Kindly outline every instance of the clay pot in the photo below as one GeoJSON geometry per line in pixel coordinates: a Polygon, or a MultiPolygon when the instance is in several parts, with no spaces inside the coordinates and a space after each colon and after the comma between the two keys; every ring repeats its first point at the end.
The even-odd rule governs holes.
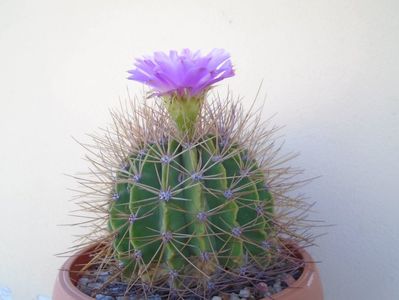
{"type": "Polygon", "coordinates": [[[323,291],[320,277],[319,272],[316,265],[311,257],[308,252],[303,249],[298,248],[294,248],[294,245],[288,246],[292,249],[296,256],[306,262],[303,272],[300,277],[289,287],[278,293],[274,294],[270,297],[264,298],[261,300],[324,300],[323,291]]]}
{"type": "Polygon", "coordinates": [[[88,263],[90,259],[90,255],[97,246],[89,246],[68,258],[59,271],[56,280],[53,291],[53,300],[93,300],[93,298],[88,296],[80,291],[76,286],[79,279],[79,271],[84,265],[88,263]]]}
{"type": "MultiPolygon", "coordinates": [[[[290,287],[280,292],[262,300],[323,300],[323,294],[321,282],[318,270],[310,255],[303,249],[296,248],[294,251],[295,255],[302,259],[306,262],[304,270],[300,278],[293,283],[290,287]]],[[[84,249],[68,259],[64,264],[58,274],[55,284],[53,294],[53,300],[93,300],[93,298],[88,296],[80,291],[76,286],[79,278],[79,270],[90,260],[89,256],[95,247],[95,245],[84,249]]]]}

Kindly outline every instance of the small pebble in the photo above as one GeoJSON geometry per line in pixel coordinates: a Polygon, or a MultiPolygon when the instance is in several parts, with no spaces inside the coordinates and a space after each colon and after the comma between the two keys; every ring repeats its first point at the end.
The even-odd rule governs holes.
{"type": "Polygon", "coordinates": [[[269,290],[268,286],[265,282],[261,282],[257,284],[256,287],[256,288],[259,292],[264,293],[268,291],[269,290]]]}
{"type": "Polygon", "coordinates": [[[105,289],[109,292],[107,294],[111,293],[114,294],[124,294],[126,290],[126,287],[124,286],[109,286],[105,289]]]}
{"type": "Polygon", "coordinates": [[[95,299],[98,300],[113,300],[115,299],[111,296],[108,296],[100,294],[98,294],[95,299]]]}
{"type": "Polygon", "coordinates": [[[268,291],[269,292],[265,292],[262,296],[267,298],[267,299],[271,297],[272,294],[268,291]]]}
{"type": "Polygon", "coordinates": [[[90,278],[85,277],[81,277],[80,279],[79,277],[78,283],[79,285],[83,285],[84,286],[88,284],[90,280],[88,279],[90,278]]]}
{"type": "Polygon", "coordinates": [[[275,292],[276,293],[280,292],[282,289],[281,285],[281,281],[280,280],[276,280],[275,284],[274,282],[273,288],[275,292]]]}
{"type": "Polygon", "coordinates": [[[245,289],[240,290],[239,296],[242,298],[248,298],[250,297],[250,293],[249,289],[245,288],[245,289]]]}
{"type": "Polygon", "coordinates": [[[87,287],[93,289],[100,289],[103,285],[102,283],[96,282],[91,282],[87,284],[87,287]]]}
{"type": "Polygon", "coordinates": [[[231,293],[230,298],[230,300],[238,300],[241,298],[235,293],[231,293]]]}
{"type": "Polygon", "coordinates": [[[100,272],[98,275],[98,281],[102,282],[102,283],[106,282],[109,278],[110,276],[109,272],[100,272]]]}

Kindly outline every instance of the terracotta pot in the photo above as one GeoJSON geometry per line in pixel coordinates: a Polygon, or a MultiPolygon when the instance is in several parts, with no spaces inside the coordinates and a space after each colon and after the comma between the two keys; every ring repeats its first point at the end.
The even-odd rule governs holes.
{"type": "MultiPolygon", "coordinates": [[[[288,288],[279,293],[272,295],[272,297],[261,299],[264,300],[323,300],[323,294],[321,282],[318,270],[310,255],[304,249],[295,249],[294,251],[298,257],[302,258],[306,262],[304,270],[300,278],[297,280],[288,288]]],[[[80,291],[76,286],[76,284],[79,278],[78,273],[81,267],[89,261],[89,255],[95,246],[91,246],[84,249],[68,259],[64,264],[58,274],[55,284],[53,294],[53,300],[93,300],[93,298],[88,296],[80,291]]]]}
{"type": "MultiPolygon", "coordinates": [[[[294,254],[299,258],[306,262],[304,270],[300,277],[289,287],[278,293],[271,296],[271,297],[264,298],[261,300],[324,300],[323,291],[320,277],[319,272],[316,265],[311,257],[308,252],[303,249],[297,248],[292,250],[294,254]]],[[[290,245],[291,249],[295,246],[290,245]]]]}

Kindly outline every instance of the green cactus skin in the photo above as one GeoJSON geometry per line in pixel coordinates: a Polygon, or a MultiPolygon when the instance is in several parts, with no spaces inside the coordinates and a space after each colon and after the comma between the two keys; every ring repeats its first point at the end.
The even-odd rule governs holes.
{"type": "Polygon", "coordinates": [[[225,145],[220,136],[209,136],[188,144],[171,138],[165,143],[146,143],[139,152],[130,155],[123,169],[116,174],[116,182],[112,201],[109,208],[109,229],[114,235],[113,247],[117,257],[124,265],[124,277],[131,278],[138,276],[145,280],[153,280],[171,272],[200,273],[205,276],[219,268],[235,269],[242,265],[245,255],[255,258],[265,256],[264,244],[272,230],[273,198],[265,186],[265,179],[255,160],[249,157],[247,150],[236,144],[225,145]]]}

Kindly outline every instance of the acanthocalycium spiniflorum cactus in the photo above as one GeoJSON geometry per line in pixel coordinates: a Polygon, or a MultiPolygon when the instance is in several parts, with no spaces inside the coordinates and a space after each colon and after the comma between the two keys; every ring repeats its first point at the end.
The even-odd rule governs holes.
{"type": "Polygon", "coordinates": [[[87,241],[98,241],[91,265],[108,268],[115,278],[128,283],[128,288],[183,298],[193,295],[207,297],[212,289],[222,289],[230,284],[246,281],[250,284],[256,284],[256,278],[260,273],[287,267],[286,260],[296,261],[287,243],[307,244],[311,242],[305,221],[306,206],[300,196],[292,196],[289,191],[302,181],[293,182],[292,178],[299,172],[284,165],[290,156],[280,156],[274,135],[276,128],[263,121],[259,113],[245,112],[240,103],[229,94],[223,98],[211,90],[214,84],[234,74],[229,54],[218,48],[206,55],[186,49],[181,52],[171,51],[167,54],[156,52],[153,56],[135,60],[135,69],[131,70],[129,79],[149,85],[152,89],[143,101],[130,100],[112,113],[113,123],[101,136],[93,136],[93,145],[83,145],[91,152],[88,158],[92,164],[91,176],[80,180],[86,191],[80,201],[81,208],[91,212],[84,224],[92,223],[94,228],[87,241]]]}

